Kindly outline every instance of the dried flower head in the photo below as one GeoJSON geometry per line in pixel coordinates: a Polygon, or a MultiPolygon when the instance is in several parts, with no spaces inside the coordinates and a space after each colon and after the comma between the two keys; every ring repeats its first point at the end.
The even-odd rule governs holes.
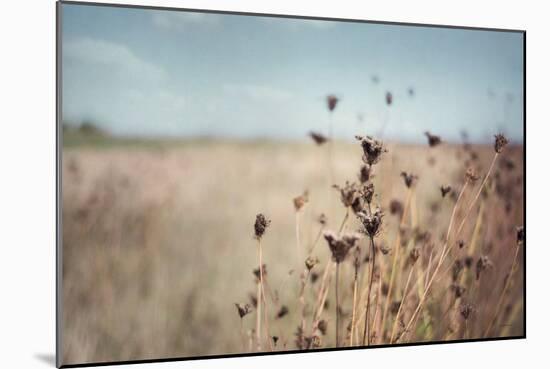
{"type": "Polygon", "coordinates": [[[489,257],[484,255],[479,258],[477,263],[476,264],[476,280],[479,280],[480,277],[482,272],[483,272],[494,265],[493,264],[489,258],[489,257]]]}
{"type": "Polygon", "coordinates": [[[414,247],[411,251],[409,255],[409,260],[412,265],[414,265],[420,256],[420,250],[418,247],[414,247]]]}
{"type": "Polygon", "coordinates": [[[375,211],[371,213],[363,211],[357,213],[357,217],[361,222],[363,226],[362,232],[366,234],[371,237],[375,237],[379,232],[381,228],[383,215],[381,210],[378,206],[375,211]]]}
{"type": "MultiPolygon", "coordinates": [[[[256,278],[258,282],[260,279],[260,267],[253,269],[253,274],[256,278]]],[[[267,274],[266,264],[262,264],[262,269],[261,267],[262,275],[262,279],[265,279],[267,274]]]]}
{"type": "Polygon", "coordinates": [[[361,165],[358,178],[361,183],[365,183],[369,181],[371,178],[371,166],[366,164],[362,164],[364,165],[361,165]]]}
{"type": "Polygon", "coordinates": [[[462,286],[457,283],[453,283],[451,286],[451,291],[454,292],[455,296],[457,299],[463,296],[466,290],[465,287],[462,286]]]}
{"type": "Polygon", "coordinates": [[[401,216],[401,215],[403,212],[403,206],[402,202],[396,199],[392,199],[394,200],[391,200],[389,206],[391,216],[392,215],[397,215],[401,216]]]}
{"type": "Polygon", "coordinates": [[[328,95],[326,98],[327,105],[329,110],[330,111],[332,112],[336,107],[337,104],[339,100],[339,98],[334,95],[328,95]]]}
{"type": "Polygon", "coordinates": [[[254,226],[255,238],[259,240],[260,240],[265,233],[266,229],[270,225],[271,221],[264,216],[264,215],[260,213],[261,214],[257,214],[254,226]]]}
{"type": "Polygon", "coordinates": [[[516,228],[516,232],[517,240],[518,245],[523,244],[525,240],[525,231],[524,226],[520,226],[516,228]]]}
{"type": "Polygon", "coordinates": [[[468,320],[475,312],[475,308],[472,304],[468,303],[463,303],[465,304],[461,304],[459,309],[460,313],[464,320],[468,320]]]}
{"type": "Polygon", "coordinates": [[[317,329],[320,331],[322,335],[326,335],[328,327],[328,324],[326,320],[320,320],[317,325],[317,329]]]}
{"type": "Polygon", "coordinates": [[[319,274],[315,272],[312,272],[310,277],[312,285],[313,284],[319,279],[319,274]]]}
{"type": "Polygon", "coordinates": [[[310,270],[316,265],[319,263],[319,259],[316,257],[309,256],[305,261],[305,265],[308,270],[310,270]]]}
{"type": "Polygon", "coordinates": [[[442,142],[440,136],[433,135],[429,132],[427,131],[424,133],[428,139],[428,143],[430,147],[434,147],[438,145],[442,142]]]}
{"type": "Polygon", "coordinates": [[[309,134],[309,135],[317,145],[321,145],[328,141],[328,138],[322,134],[320,133],[311,131],[309,134]]]}
{"type": "Polygon", "coordinates": [[[272,339],[274,346],[277,346],[278,340],[279,342],[279,337],[277,336],[272,336],[272,339]]]}
{"type": "Polygon", "coordinates": [[[276,319],[280,319],[287,315],[289,311],[288,307],[286,305],[282,305],[280,309],[279,310],[276,315],[276,319]]]}
{"type": "Polygon", "coordinates": [[[368,182],[370,183],[365,184],[359,188],[359,194],[362,200],[368,204],[371,204],[374,194],[374,185],[372,182],[368,182]]]}
{"type": "Polygon", "coordinates": [[[461,239],[457,241],[458,246],[461,250],[465,245],[465,241],[461,239]]]}
{"type": "Polygon", "coordinates": [[[392,105],[393,100],[393,96],[391,92],[387,91],[389,92],[386,92],[385,99],[386,103],[388,106],[392,105]]]}
{"type": "Polygon", "coordinates": [[[418,176],[414,175],[414,174],[403,171],[400,175],[403,177],[406,187],[409,188],[415,183],[418,178],[418,176]]]}
{"type": "Polygon", "coordinates": [[[329,246],[332,256],[333,260],[338,263],[342,262],[345,258],[350,250],[350,249],[354,247],[359,239],[360,239],[360,235],[356,233],[346,233],[341,236],[338,235],[334,232],[330,231],[326,231],[323,235],[329,246]]]}
{"type": "Polygon", "coordinates": [[[305,205],[308,201],[309,195],[309,193],[306,189],[303,194],[294,198],[293,201],[295,209],[297,212],[301,210],[305,205]]]}
{"type": "Polygon", "coordinates": [[[251,312],[251,308],[249,304],[243,304],[235,303],[236,308],[240,318],[242,319],[245,316],[251,312]]]}
{"type": "Polygon", "coordinates": [[[477,181],[480,177],[471,166],[466,170],[465,175],[466,180],[470,183],[473,183],[477,181]]]}
{"type": "Polygon", "coordinates": [[[455,283],[457,281],[464,267],[464,266],[461,260],[456,260],[453,265],[452,270],[452,279],[455,283]]]}
{"type": "Polygon", "coordinates": [[[507,138],[502,134],[496,134],[495,137],[494,149],[496,153],[501,153],[503,149],[508,143],[509,142],[507,138]]]}
{"type": "Polygon", "coordinates": [[[357,135],[356,138],[361,144],[364,153],[363,158],[364,162],[371,166],[380,161],[381,155],[388,151],[384,147],[382,142],[377,140],[370,136],[361,136],[357,135]]]}
{"type": "Polygon", "coordinates": [[[451,187],[448,185],[444,185],[440,187],[441,195],[443,198],[451,191],[451,187]]]}
{"type": "Polygon", "coordinates": [[[328,220],[326,215],[323,213],[321,213],[318,218],[319,219],[317,219],[319,223],[323,226],[325,226],[326,225],[328,220]]]}
{"type": "Polygon", "coordinates": [[[343,188],[337,185],[333,185],[333,188],[337,189],[340,193],[341,201],[345,207],[351,207],[354,203],[359,195],[357,187],[358,186],[354,183],[349,183],[347,180],[343,188]]]}

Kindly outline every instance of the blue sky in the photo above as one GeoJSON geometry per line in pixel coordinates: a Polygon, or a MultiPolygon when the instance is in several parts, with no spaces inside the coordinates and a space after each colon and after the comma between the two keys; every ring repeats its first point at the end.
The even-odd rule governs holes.
{"type": "Polygon", "coordinates": [[[429,130],[447,140],[459,140],[461,130],[466,130],[472,140],[489,140],[496,131],[502,131],[515,140],[523,139],[523,38],[521,33],[450,29],[343,22],[337,22],[121,8],[64,4],[62,18],[63,120],[75,122],[90,120],[119,136],[215,136],[245,138],[269,137],[285,139],[301,139],[311,130],[326,132],[328,117],[325,101],[326,94],[336,94],[341,100],[333,114],[334,134],[341,138],[351,138],[355,134],[383,134],[386,139],[410,141],[423,140],[422,132],[429,130]],[[395,96],[392,106],[386,106],[384,97],[387,90],[395,96]],[[412,86],[414,97],[407,92],[412,86]]]}

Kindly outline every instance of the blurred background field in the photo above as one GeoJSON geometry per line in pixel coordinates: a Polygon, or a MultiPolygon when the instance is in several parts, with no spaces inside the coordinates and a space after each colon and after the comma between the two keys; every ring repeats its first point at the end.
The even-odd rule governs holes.
{"type": "MultiPolygon", "coordinates": [[[[327,230],[337,228],[345,214],[337,191],[329,188],[326,148],[309,141],[167,140],[140,140],[118,139],[101,132],[73,131],[66,129],[64,135],[62,171],[63,183],[63,319],[64,363],[73,363],[221,354],[244,352],[234,303],[248,302],[255,289],[253,270],[258,265],[253,229],[254,216],[261,211],[273,221],[263,240],[268,287],[278,302],[269,302],[272,317],[283,304],[289,308],[288,316],[274,320],[271,330],[281,338],[280,349],[295,349],[293,334],[299,324],[298,289],[305,248],[312,244],[321,227],[317,219],[322,212],[328,216],[327,230]],[[309,201],[301,216],[302,259],[298,259],[296,248],[295,211],[291,199],[309,190],[309,201]]],[[[448,183],[456,190],[462,182],[464,165],[470,154],[460,145],[444,144],[433,148],[419,145],[390,144],[387,153],[377,169],[374,181],[378,194],[377,200],[387,212],[380,243],[391,249],[399,220],[389,212],[390,200],[405,200],[406,188],[400,175],[403,170],[419,175],[412,217],[421,228],[427,230],[437,239],[446,229],[452,200],[442,199],[439,187],[448,183]]],[[[497,163],[500,183],[514,182],[507,202],[502,197],[488,198],[478,254],[489,254],[495,266],[482,285],[483,300],[494,303],[498,294],[495,289],[510,266],[515,237],[515,226],[523,224],[523,147],[513,145],[497,163]]],[[[361,147],[355,142],[335,142],[333,153],[335,181],[342,186],[346,180],[355,181],[361,160],[361,147]]],[[[472,147],[477,154],[476,165],[486,170],[493,153],[492,145],[472,147]]],[[[516,336],[523,332],[521,309],[504,332],[516,336]]],[[[313,253],[324,263],[330,256],[325,240],[320,240],[313,253]]],[[[420,334],[415,340],[443,339],[440,333],[420,334]]],[[[254,328],[253,315],[244,318],[245,329],[254,328]]],[[[350,285],[344,284],[344,306],[350,298],[350,285]]],[[[514,289],[514,296],[521,301],[521,285],[514,289]]],[[[388,264],[392,250],[380,262],[388,264]]],[[[471,219],[466,226],[473,229],[476,219],[471,219]]],[[[480,319],[486,319],[480,304],[480,319]]],[[[351,229],[360,227],[352,222],[351,229]]]]}

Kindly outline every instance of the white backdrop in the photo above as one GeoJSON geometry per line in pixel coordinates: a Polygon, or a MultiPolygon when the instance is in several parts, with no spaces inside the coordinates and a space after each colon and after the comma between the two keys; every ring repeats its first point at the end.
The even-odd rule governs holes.
{"type": "MultiPolygon", "coordinates": [[[[0,107],[0,166],[2,175],[0,182],[0,293],[0,366],[8,368],[52,367],[55,350],[55,49],[55,2],[51,0],[3,1],[0,7],[0,88],[2,93],[0,107]]],[[[272,368],[308,366],[330,367],[348,365],[396,367],[448,368],[483,367],[515,368],[529,361],[549,362],[546,352],[549,326],[548,274],[550,259],[546,219],[548,187],[547,160],[549,143],[548,96],[549,82],[548,13],[534,1],[486,1],[464,0],[442,1],[432,0],[367,2],[342,0],[337,1],[247,0],[226,1],[222,0],[127,0],[136,4],[348,18],[456,25],[527,29],[527,116],[528,166],[527,200],[528,267],[527,340],[444,345],[310,354],[179,362],[131,366],[135,368],[272,368]]]]}

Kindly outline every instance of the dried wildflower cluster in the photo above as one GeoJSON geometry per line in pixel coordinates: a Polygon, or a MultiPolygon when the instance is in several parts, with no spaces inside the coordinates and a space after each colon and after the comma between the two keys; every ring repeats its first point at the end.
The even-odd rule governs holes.
{"type": "Polygon", "coordinates": [[[338,235],[334,232],[330,231],[326,231],[323,235],[328,244],[330,250],[332,255],[333,260],[337,263],[343,262],[346,257],[351,249],[356,246],[357,242],[360,238],[360,235],[356,233],[346,233],[341,236],[338,235]]]}
{"type": "Polygon", "coordinates": [[[507,145],[509,141],[508,140],[505,136],[501,134],[497,134],[496,136],[495,134],[495,139],[494,148],[496,153],[501,153],[506,145],[507,145]]]}
{"type": "Polygon", "coordinates": [[[259,213],[261,214],[257,214],[255,223],[254,224],[254,228],[255,238],[259,240],[260,239],[261,239],[264,234],[269,226],[271,222],[270,220],[266,218],[263,214],[259,213]]]}
{"type": "MultiPolygon", "coordinates": [[[[520,247],[515,247],[515,257],[503,263],[498,247],[503,244],[523,245],[525,241],[525,228],[509,224],[519,195],[512,189],[519,184],[516,176],[505,183],[504,178],[520,169],[508,156],[508,139],[501,134],[495,135],[493,161],[487,170],[485,155],[476,145],[465,145],[457,156],[462,162],[455,176],[431,181],[429,171],[447,165],[441,172],[445,177],[451,169],[446,157],[435,160],[443,150],[430,149],[442,144],[442,137],[424,131],[428,143],[429,161],[435,168],[426,166],[424,171],[417,167],[390,174],[392,179],[402,184],[389,198],[384,192],[389,174],[382,171],[387,151],[382,141],[368,135],[355,136],[361,148],[361,160],[355,179],[331,181],[331,200],[338,197],[344,209],[344,219],[338,222],[340,216],[331,209],[323,209],[326,213],[303,211],[306,206],[308,210],[319,209],[314,189],[292,198],[295,214],[297,247],[302,251],[288,273],[288,278],[300,277],[297,304],[288,301],[288,296],[273,288],[271,280],[281,269],[270,264],[270,275],[261,258],[261,241],[272,221],[262,214],[257,215],[254,224],[254,235],[260,246],[260,260],[253,272],[257,292],[249,294],[249,304],[235,304],[240,322],[255,309],[256,327],[248,332],[248,347],[256,343],[259,350],[310,349],[335,346],[363,346],[377,344],[413,342],[427,337],[442,340],[489,336],[508,330],[522,306],[515,304],[519,297],[516,281],[520,247]],[[507,215],[488,226],[490,210],[503,209],[507,215]],[[431,193],[427,211],[420,209],[422,190],[431,193]],[[299,220],[304,219],[311,230],[309,237],[301,237],[299,220]],[[340,226],[332,229],[326,214],[340,226]],[[499,278],[503,280],[504,287],[493,285],[499,278]],[[328,248],[315,248],[315,244],[326,244],[328,248]],[[384,207],[392,216],[385,219],[384,207]],[[486,307],[486,303],[495,303],[495,308],[486,307]],[[289,331],[282,329],[288,325],[295,328],[289,331]],[[495,166],[497,155],[501,161],[495,166]],[[305,239],[309,245],[302,245],[305,239]]],[[[330,94],[326,99],[326,105],[331,113],[337,108],[339,98],[330,94]]],[[[328,141],[328,137],[311,131],[310,136],[318,146],[328,141]]],[[[393,105],[393,95],[389,91],[386,95],[386,105],[393,105]]],[[[390,164],[399,162],[393,155],[390,164]]],[[[445,144],[445,150],[454,145],[445,144]]]]}

